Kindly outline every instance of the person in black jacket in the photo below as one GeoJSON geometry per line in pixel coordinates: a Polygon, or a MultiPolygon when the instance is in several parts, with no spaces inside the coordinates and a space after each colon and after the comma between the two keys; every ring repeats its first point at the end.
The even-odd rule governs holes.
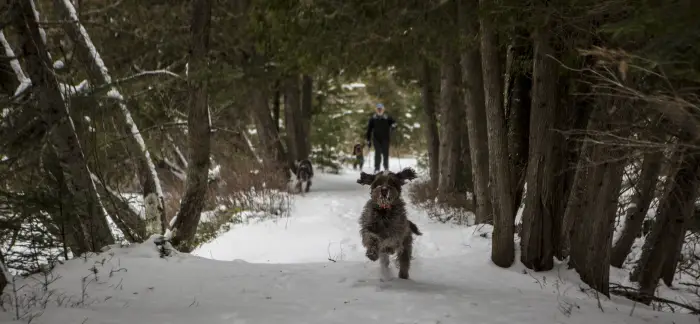
{"type": "Polygon", "coordinates": [[[374,146],[375,154],[374,159],[375,169],[375,173],[379,172],[380,166],[380,162],[383,162],[384,171],[389,169],[389,153],[390,139],[392,131],[396,126],[395,120],[385,112],[384,105],[380,103],[376,105],[376,113],[371,116],[368,123],[366,135],[366,139],[368,147],[374,146]]]}

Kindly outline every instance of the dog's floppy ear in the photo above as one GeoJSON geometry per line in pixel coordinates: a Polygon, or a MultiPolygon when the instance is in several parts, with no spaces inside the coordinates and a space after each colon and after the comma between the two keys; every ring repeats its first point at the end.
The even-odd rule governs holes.
{"type": "Polygon", "coordinates": [[[412,168],[408,167],[402,170],[396,174],[397,177],[403,181],[408,180],[413,180],[418,177],[417,176],[416,172],[412,168]]]}
{"type": "Polygon", "coordinates": [[[368,174],[364,172],[361,172],[360,175],[360,179],[357,180],[357,183],[363,185],[371,185],[374,181],[375,177],[376,176],[372,174],[368,174]]]}

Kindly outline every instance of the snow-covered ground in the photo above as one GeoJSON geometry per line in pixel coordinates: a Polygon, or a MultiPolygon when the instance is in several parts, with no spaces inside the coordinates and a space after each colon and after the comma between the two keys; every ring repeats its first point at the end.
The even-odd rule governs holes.
{"type": "MultiPolygon", "coordinates": [[[[367,188],[356,184],[357,172],[346,169],[342,175],[317,174],[311,192],[295,199],[291,217],[237,226],[217,239],[198,248],[193,254],[160,258],[152,242],[127,248],[114,249],[100,256],[70,261],[56,269],[50,278],[17,282],[16,286],[28,285],[17,296],[20,305],[37,305],[17,310],[7,303],[2,306],[9,311],[0,313],[0,320],[11,320],[17,313],[35,323],[59,324],[100,323],[165,323],[180,324],[203,323],[410,323],[530,323],[535,324],[558,323],[698,323],[696,316],[656,312],[622,298],[596,299],[580,282],[576,274],[560,266],[551,272],[531,273],[518,264],[509,269],[498,268],[489,262],[490,240],[488,227],[461,227],[432,223],[423,212],[411,208],[410,217],[425,235],[417,238],[410,280],[379,281],[378,264],[367,261],[360,243],[357,220],[361,207],[368,195],[367,188]],[[51,281],[44,292],[41,282],[51,281]]],[[[392,170],[412,165],[415,161],[405,159],[392,161],[392,170]]]]}

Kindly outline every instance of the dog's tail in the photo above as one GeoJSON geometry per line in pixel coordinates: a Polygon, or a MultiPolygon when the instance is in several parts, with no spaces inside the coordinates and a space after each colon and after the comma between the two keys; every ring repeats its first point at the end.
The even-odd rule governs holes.
{"type": "Polygon", "coordinates": [[[423,234],[419,231],[419,230],[416,224],[409,220],[409,226],[412,233],[419,236],[423,234]]]}

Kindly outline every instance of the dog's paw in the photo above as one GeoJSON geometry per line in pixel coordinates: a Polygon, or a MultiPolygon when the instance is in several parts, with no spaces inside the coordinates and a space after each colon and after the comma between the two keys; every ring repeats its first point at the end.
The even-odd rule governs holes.
{"type": "Polygon", "coordinates": [[[405,279],[405,280],[409,279],[409,276],[408,271],[400,270],[398,276],[401,279],[405,279]]]}
{"type": "Polygon", "coordinates": [[[373,261],[377,261],[378,259],[378,252],[375,250],[367,250],[366,255],[369,260],[373,261]]]}

